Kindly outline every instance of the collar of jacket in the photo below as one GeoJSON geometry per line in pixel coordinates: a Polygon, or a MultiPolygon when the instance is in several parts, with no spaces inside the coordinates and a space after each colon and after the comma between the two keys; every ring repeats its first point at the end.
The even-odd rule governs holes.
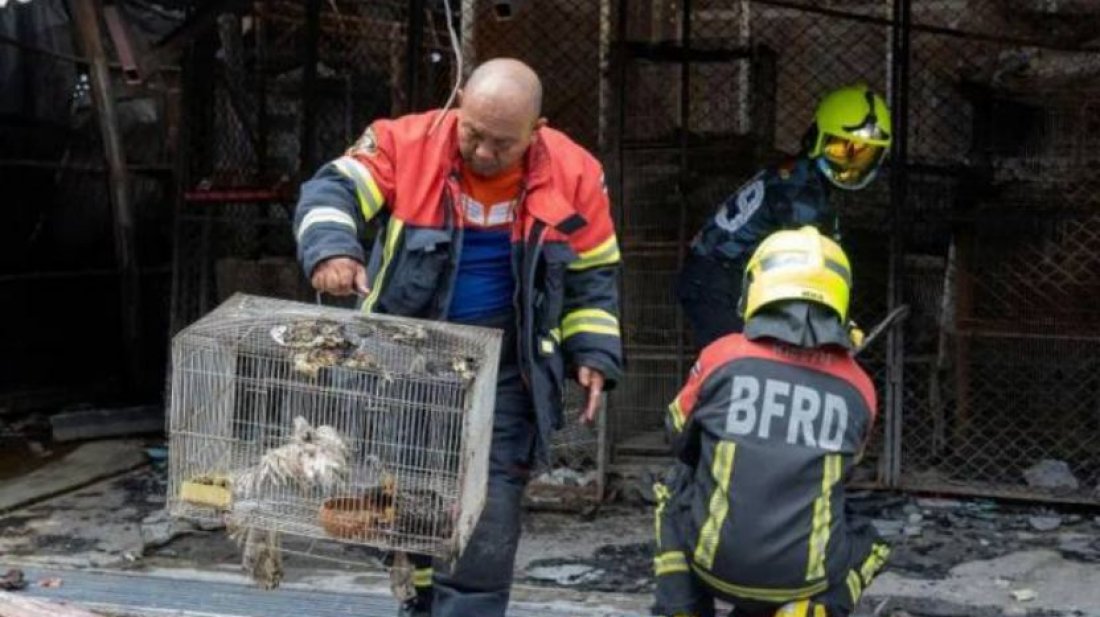
{"type": "Polygon", "coordinates": [[[744,326],[744,336],[751,341],[766,338],[774,339],[803,348],[812,348],[835,346],[850,350],[852,346],[850,335],[835,314],[828,309],[815,303],[795,300],[768,305],[750,319],[744,326]]]}
{"type": "Polygon", "coordinates": [[[559,184],[555,182],[555,163],[549,143],[556,138],[551,129],[541,127],[536,133],[535,137],[525,156],[525,187],[528,194],[525,206],[532,216],[555,228],[561,233],[568,234],[584,226],[586,222],[576,209],[571,201],[562,194],[559,184]]]}

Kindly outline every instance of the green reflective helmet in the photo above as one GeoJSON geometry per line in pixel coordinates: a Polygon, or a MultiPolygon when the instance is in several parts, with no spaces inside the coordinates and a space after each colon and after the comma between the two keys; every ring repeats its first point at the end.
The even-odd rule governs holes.
{"type": "Polygon", "coordinates": [[[890,112],[884,99],[864,85],[860,84],[834,90],[823,99],[816,110],[814,123],[807,146],[809,156],[815,160],[819,169],[827,179],[839,188],[853,190],[864,188],[873,180],[888,154],[892,140],[892,128],[890,112]]]}

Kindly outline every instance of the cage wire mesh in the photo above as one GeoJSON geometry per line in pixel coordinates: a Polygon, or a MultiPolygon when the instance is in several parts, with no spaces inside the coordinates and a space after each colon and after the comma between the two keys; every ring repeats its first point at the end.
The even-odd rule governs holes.
{"type": "Polygon", "coordinates": [[[595,424],[587,424],[581,420],[587,401],[588,393],[573,381],[566,386],[563,398],[563,426],[552,435],[548,461],[535,469],[525,495],[529,505],[554,509],[576,510],[586,508],[604,499],[607,486],[606,479],[608,461],[607,440],[607,396],[601,396],[595,424]]]}
{"type": "Polygon", "coordinates": [[[455,558],[465,544],[484,503],[500,334],[494,330],[363,314],[359,312],[237,294],[174,338],[169,437],[169,510],[173,515],[191,518],[227,518],[229,527],[368,545],[379,548],[455,558]]]}

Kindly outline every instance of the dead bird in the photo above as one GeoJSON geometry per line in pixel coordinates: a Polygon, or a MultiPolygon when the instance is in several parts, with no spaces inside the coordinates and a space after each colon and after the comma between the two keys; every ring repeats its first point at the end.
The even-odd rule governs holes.
{"type": "Polygon", "coordinates": [[[312,378],[316,378],[322,368],[334,366],[341,362],[343,356],[339,349],[325,348],[315,348],[297,351],[291,354],[292,365],[294,369],[312,378]]]}
{"type": "Polygon", "coordinates": [[[293,349],[346,348],[354,344],[343,325],[335,321],[324,319],[304,319],[293,323],[278,325],[271,329],[270,336],[279,345],[293,349]]]}
{"type": "Polygon", "coordinates": [[[471,382],[476,378],[477,372],[477,364],[475,359],[464,356],[455,356],[445,360],[431,360],[423,363],[423,368],[425,372],[434,376],[454,379],[454,378],[467,384],[471,382]]]}
{"type": "Polygon", "coordinates": [[[259,587],[270,590],[279,586],[283,577],[283,566],[281,552],[281,536],[277,531],[257,528],[253,522],[252,514],[256,504],[243,504],[226,519],[226,529],[230,539],[242,550],[241,563],[242,570],[249,575],[259,587]]]}
{"type": "Polygon", "coordinates": [[[262,588],[270,590],[279,586],[283,577],[283,569],[280,534],[274,531],[251,528],[242,553],[242,568],[251,575],[254,581],[262,588]]]}
{"type": "Polygon", "coordinates": [[[395,492],[394,507],[396,515],[395,528],[404,533],[437,537],[451,535],[454,523],[449,506],[450,501],[433,489],[409,488],[395,492]]]}
{"type": "Polygon", "coordinates": [[[257,466],[239,474],[233,485],[244,497],[258,496],[265,488],[294,485],[304,492],[314,487],[319,487],[325,490],[335,487],[346,476],[350,449],[347,440],[332,426],[324,425],[314,428],[303,416],[296,416],[289,442],[266,452],[257,466]]]}
{"type": "Polygon", "coordinates": [[[23,571],[18,569],[8,569],[6,573],[0,578],[0,590],[14,591],[26,588],[28,584],[23,571]]]}
{"type": "Polygon", "coordinates": [[[428,331],[424,326],[417,324],[411,324],[393,323],[388,325],[386,335],[392,340],[396,342],[407,342],[419,343],[428,340],[428,331]]]}
{"type": "Polygon", "coordinates": [[[414,580],[414,568],[406,553],[400,551],[395,553],[389,569],[390,589],[395,599],[400,603],[407,601],[416,595],[414,580]]]}

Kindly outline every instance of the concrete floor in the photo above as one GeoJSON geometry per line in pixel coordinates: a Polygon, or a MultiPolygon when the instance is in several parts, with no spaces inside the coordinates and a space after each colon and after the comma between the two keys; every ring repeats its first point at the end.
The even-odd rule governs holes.
{"type": "MultiPolygon", "coordinates": [[[[28,489],[37,488],[45,498],[0,515],[0,572],[11,566],[26,569],[33,585],[26,593],[110,610],[117,614],[278,616],[282,614],[382,616],[394,614],[385,574],[373,552],[334,545],[311,546],[312,557],[288,555],[286,581],[279,591],[263,592],[253,587],[238,568],[239,552],[221,531],[168,520],[164,513],[164,475],[147,466],[126,472],[142,454],[142,442],[118,441],[85,446],[33,473],[0,483],[0,502],[29,497],[28,489]],[[46,579],[62,579],[62,587],[41,586],[46,579]],[[154,593],[160,584],[176,590],[172,593],[154,593]],[[66,485],[85,485],[66,493],[66,485]]],[[[859,612],[868,615],[1067,615],[1100,617],[1100,567],[1090,554],[1064,550],[1067,544],[1086,548],[1100,537],[1100,521],[1074,514],[1061,529],[1044,534],[1012,530],[1027,514],[1003,514],[1000,528],[980,537],[954,528],[934,533],[937,505],[925,509],[923,542],[907,536],[897,537],[899,563],[872,585],[859,612]],[[960,562],[951,564],[925,563],[947,555],[960,562]],[[970,554],[984,557],[962,562],[970,554]]],[[[543,512],[527,513],[516,569],[513,616],[632,616],[648,614],[651,582],[647,573],[653,513],[648,505],[619,505],[605,507],[593,516],[543,512]]],[[[922,519],[907,501],[909,520],[922,519]]]]}

